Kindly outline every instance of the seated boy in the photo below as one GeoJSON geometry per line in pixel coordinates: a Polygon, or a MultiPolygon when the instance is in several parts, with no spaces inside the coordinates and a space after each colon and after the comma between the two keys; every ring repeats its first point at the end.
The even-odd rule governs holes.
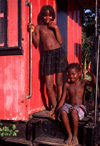
{"type": "MultiPolygon", "coordinates": [[[[55,113],[59,110],[58,118],[62,117],[61,118],[61,119],[68,134],[68,138],[65,142],[65,143],[70,145],[72,144],[76,145],[79,144],[77,135],[78,133],[78,121],[83,119],[86,112],[86,108],[83,102],[84,98],[84,95],[85,87],[88,85],[92,86],[96,84],[95,74],[94,76],[94,74],[90,72],[90,68],[88,68],[88,71],[93,80],[90,81],[84,80],[81,78],[82,74],[80,66],[78,63],[72,63],[71,65],[70,63],[67,70],[68,80],[64,85],[62,97],[59,103],[55,112],[55,113]],[[69,112],[71,114],[72,122],[73,133],[72,133],[68,116],[69,112]],[[66,103],[65,104],[66,94],[68,97],[68,102],[66,103]]],[[[55,118],[55,114],[54,115],[53,113],[52,118],[55,118]]]]}

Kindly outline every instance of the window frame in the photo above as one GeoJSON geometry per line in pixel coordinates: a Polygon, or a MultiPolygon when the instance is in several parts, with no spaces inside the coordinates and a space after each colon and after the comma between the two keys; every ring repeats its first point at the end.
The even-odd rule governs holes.
{"type": "Polygon", "coordinates": [[[5,0],[5,5],[6,3],[4,13],[5,24],[4,26],[5,30],[5,33],[4,46],[0,46],[0,56],[7,55],[23,55],[22,42],[23,38],[22,40],[22,0],[18,0],[18,46],[10,47],[9,48],[7,41],[8,43],[8,23],[7,19],[8,13],[8,0],[5,0]]]}

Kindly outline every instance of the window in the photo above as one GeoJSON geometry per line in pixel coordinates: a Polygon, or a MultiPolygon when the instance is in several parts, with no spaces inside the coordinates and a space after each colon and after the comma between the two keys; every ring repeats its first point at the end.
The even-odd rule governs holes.
{"type": "Polygon", "coordinates": [[[9,0],[0,0],[0,55],[21,55],[23,54],[22,43],[22,37],[21,24],[22,26],[21,21],[21,0],[13,0],[15,1],[9,0]]]}

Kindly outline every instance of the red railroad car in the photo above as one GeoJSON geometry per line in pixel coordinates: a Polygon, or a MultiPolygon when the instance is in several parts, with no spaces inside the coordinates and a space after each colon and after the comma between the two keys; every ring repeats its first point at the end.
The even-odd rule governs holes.
{"type": "Polygon", "coordinates": [[[0,0],[0,120],[21,120],[23,121],[28,119],[30,114],[34,113],[41,110],[45,109],[45,103],[48,104],[48,99],[46,95],[45,82],[39,76],[40,49],[35,49],[31,42],[31,31],[30,34],[27,30],[27,25],[31,20],[35,26],[38,22],[37,18],[40,10],[43,5],[49,5],[53,6],[56,14],[56,18],[55,22],[59,25],[63,39],[63,50],[64,48],[69,63],[73,62],[77,62],[81,63],[81,50],[82,40],[81,33],[82,35],[81,16],[81,8],[87,4],[80,0],[73,0],[75,1],[67,0],[29,0],[31,1],[25,0],[0,0]]]}

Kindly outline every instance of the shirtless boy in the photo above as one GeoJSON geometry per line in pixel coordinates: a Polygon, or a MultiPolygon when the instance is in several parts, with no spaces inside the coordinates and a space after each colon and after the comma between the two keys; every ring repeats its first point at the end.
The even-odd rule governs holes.
{"type": "Polygon", "coordinates": [[[33,24],[29,24],[28,26],[29,30],[31,28],[33,33],[32,34],[33,39],[33,43],[36,48],[39,46],[40,46],[40,41],[43,50],[43,54],[40,63],[40,75],[45,76],[46,84],[46,85],[48,96],[52,106],[51,113],[55,110],[57,103],[60,99],[62,94],[63,78],[63,72],[64,72],[67,65],[67,60],[64,52],[62,48],[61,47],[62,43],[62,39],[59,28],[53,21],[55,18],[55,13],[53,7],[49,5],[44,5],[46,6],[43,6],[40,12],[40,19],[42,20],[42,24],[35,26],[33,24]],[[56,75],[55,80],[56,78],[57,92],[57,97],[56,99],[54,88],[54,74],[56,75]]]}
{"type": "MultiPolygon", "coordinates": [[[[95,74],[94,76],[94,74],[90,72],[90,67],[88,70],[93,80],[89,81],[81,79],[81,69],[79,64],[77,63],[71,63],[73,64],[69,64],[67,72],[68,78],[68,82],[65,83],[62,96],[58,106],[56,110],[56,113],[59,109],[59,113],[58,117],[60,118],[61,116],[61,119],[68,134],[68,139],[64,142],[68,145],[72,144],[77,145],[79,143],[78,140],[77,133],[78,135],[78,121],[83,119],[84,116],[86,111],[86,108],[84,104],[84,95],[85,87],[88,85],[92,86],[96,84],[95,74]],[[72,118],[73,134],[72,133],[68,116],[68,113],[70,113],[72,118]],[[68,100],[65,104],[66,94],[68,96],[68,100]]],[[[53,117],[54,119],[54,114],[53,117]]]]}

